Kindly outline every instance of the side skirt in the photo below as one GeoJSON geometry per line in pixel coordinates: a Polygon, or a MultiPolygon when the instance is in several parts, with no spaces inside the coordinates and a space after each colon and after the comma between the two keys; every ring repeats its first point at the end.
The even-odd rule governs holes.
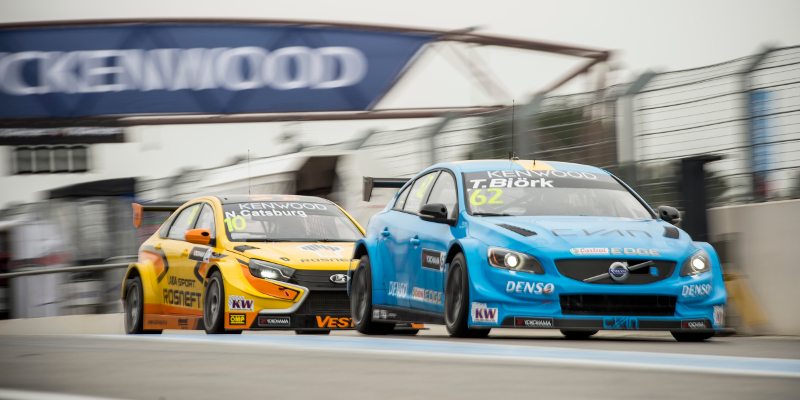
{"type": "Polygon", "coordinates": [[[444,325],[445,323],[443,315],[428,311],[416,310],[387,306],[373,305],[373,310],[372,321],[379,322],[396,322],[419,323],[424,323],[444,325]]]}

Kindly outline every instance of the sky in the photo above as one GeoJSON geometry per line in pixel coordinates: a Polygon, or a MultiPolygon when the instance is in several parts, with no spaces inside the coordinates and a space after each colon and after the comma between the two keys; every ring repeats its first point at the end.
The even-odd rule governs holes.
{"type": "MultiPolygon", "coordinates": [[[[800,0],[710,1],[582,1],[572,0],[550,1],[461,1],[407,0],[395,2],[358,0],[348,1],[164,0],[109,1],[101,0],[0,0],[0,23],[32,21],[111,18],[194,17],[298,19],[397,25],[452,30],[476,27],[478,32],[570,44],[614,51],[607,83],[624,82],[647,70],[666,71],[705,66],[755,53],[765,45],[783,46],[800,44],[800,0]]],[[[124,146],[127,157],[170,158],[173,162],[164,168],[134,169],[103,164],[106,160],[115,158],[113,154],[95,158],[98,173],[55,180],[42,176],[13,179],[19,190],[13,195],[0,193],[0,208],[10,201],[30,201],[36,198],[34,193],[54,185],[109,177],[138,176],[158,178],[170,175],[185,167],[207,168],[222,164],[233,156],[244,154],[249,150],[235,144],[261,142],[265,146],[248,146],[252,156],[268,156],[280,150],[281,146],[272,146],[286,131],[299,132],[297,140],[311,144],[335,143],[361,135],[368,129],[397,129],[427,124],[430,120],[379,120],[381,121],[280,123],[239,126],[231,125],[142,127],[132,130],[129,137],[139,142],[134,146],[124,146]],[[231,146],[219,146],[217,158],[205,159],[196,158],[197,151],[219,139],[222,129],[231,146]]],[[[463,70],[454,66],[453,56],[445,46],[438,45],[420,58],[401,81],[375,108],[487,105],[511,102],[485,94],[463,70]]],[[[527,101],[531,95],[584,60],[564,56],[492,47],[464,48],[474,59],[486,62],[497,81],[517,104],[527,101]]],[[[592,88],[592,80],[578,79],[562,88],[561,92],[585,91],[592,88]]],[[[0,157],[7,158],[9,151],[0,151],[0,157]]]]}

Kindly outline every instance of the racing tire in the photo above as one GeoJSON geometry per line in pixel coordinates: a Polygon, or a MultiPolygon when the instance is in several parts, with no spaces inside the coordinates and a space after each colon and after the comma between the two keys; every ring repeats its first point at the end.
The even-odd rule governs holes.
{"type": "Polygon", "coordinates": [[[451,337],[472,338],[484,338],[488,336],[491,329],[469,329],[468,325],[470,305],[469,292],[469,276],[465,258],[463,253],[458,253],[453,259],[450,264],[450,270],[448,274],[445,289],[444,307],[445,315],[445,323],[447,330],[451,337]]]}
{"type": "Polygon", "coordinates": [[[330,334],[331,330],[295,330],[296,335],[326,335],[330,334]]]}
{"type": "Polygon", "coordinates": [[[125,314],[124,323],[126,334],[161,334],[163,330],[143,330],[144,315],[143,308],[144,304],[143,297],[143,289],[141,279],[139,276],[126,280],[125,314]]]}
{"type": "MultiPolygon", "coordinates": [[[[206,334],[223,334],[227,333],[224,327],[225,303],[224,285],[219,271],[214,271],[211,275],[206,286],[203,298],[203,320],[206,334]]],[[[236,333],[236,331],[227,331],[231,333],[236,333]]]]}
{"type": "Polygon", "coordinates": [[[598,332],[597,330],[591,331],[579,331],[563,330],[562,328],[561,332],[565,337],[566,339],[571,340],[585,340],[598,332]]]}
{"type": "Polygon", "coordinates": [[[672,336],[679,342],[701,342],[706,340],[714,336],[716,332],[705,332],[701,333],[689,332],[671,332],[672,336]]]}
{"type": "Polygon", "coordinates": [[[392,332],[395,326],[395,323],[382,323],[372,321],[372,285],[370,259],[368,255],[361,256],[359,268],[355,272],[351,286],[350,301],[351,299],[351,312],[354,326],[358,332],[367,335],[386,335],[392,332]]]}

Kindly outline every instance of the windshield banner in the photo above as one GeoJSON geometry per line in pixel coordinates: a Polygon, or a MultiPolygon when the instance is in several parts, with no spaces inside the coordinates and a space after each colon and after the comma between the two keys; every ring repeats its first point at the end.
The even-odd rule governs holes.
{"type": "Polygon", "coordinates": [[[423,45],[432,39],[431,35],[318,27],[215,24],[128,24],[124,25],[0,30],[0,118],[41,117],[80,117],[104,115],[204,113],[211,114],[270,112],[353,111],[370,109],[392,85],[423,45]]]}
{"type": "Polygon", "coordinates": [[[467,190],[497,188],[577,188],[617,190],[626,191],[611,175],[585,172],[547,170],[543,171],[533,170],[511,170],[509,171],[487,171],[468,173],[464,174],[467,190]]]}

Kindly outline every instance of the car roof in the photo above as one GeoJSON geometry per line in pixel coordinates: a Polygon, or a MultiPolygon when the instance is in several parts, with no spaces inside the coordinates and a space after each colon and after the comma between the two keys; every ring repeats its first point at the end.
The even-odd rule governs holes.
{"type": "Polygon", "coordinates": [[[457,165],[464,173],[488,171],[511,170],[544,170],[587,172],[601,174],[608,174],[608,172],[600,168],[587,165],[572,163],[551,161],[539,160],[517,160],[513,161],[507,160],[469,160],[467,161],[459,161],[451,163],[457,165]]]}
{"type": "Polygon", "coordinates": [[[274,194],[253,194],[249,195],[221,195],[215,196],[223,205],[226,204],[243,203],[267,201],[296,201],[310,203],[323,203],[328,204],[333,203],[326,199],[318,197],[296,195],[274,194]]]}

